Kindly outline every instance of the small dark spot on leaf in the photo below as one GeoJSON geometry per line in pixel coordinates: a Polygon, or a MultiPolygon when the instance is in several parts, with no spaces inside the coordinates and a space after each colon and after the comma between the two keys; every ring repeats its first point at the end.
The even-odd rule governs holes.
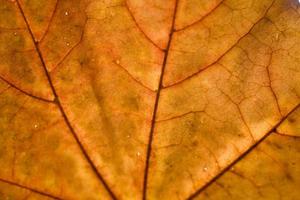
{"type": "Polygon", "coordinates": [[[294,181],[292,176],[287,172],[285,175],[287,179],[293,182],[294,181]]]}
{"type": "Polygon", "coordinates": [[[292,123],[294,123],[296,120],[293,118],[289,118],[288,121],[292,123]]]}
{"type": "Polygon", "coordinates": [[[199,144],[198,141],[194,140],[192,143],[192,146],[197,146],[199,144]]]}

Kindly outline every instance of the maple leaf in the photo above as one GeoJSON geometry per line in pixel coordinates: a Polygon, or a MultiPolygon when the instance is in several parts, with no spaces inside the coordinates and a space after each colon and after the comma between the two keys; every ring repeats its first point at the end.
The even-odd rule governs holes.
{"type": "Polygon", "coordinates": [[[299,199],[300,175],[299,171],[300,99],[300,9],[297,0],[167,0],[47,0],[0,0],[0,199],[142,199],[146,200],[171,199],[299,199]]]}

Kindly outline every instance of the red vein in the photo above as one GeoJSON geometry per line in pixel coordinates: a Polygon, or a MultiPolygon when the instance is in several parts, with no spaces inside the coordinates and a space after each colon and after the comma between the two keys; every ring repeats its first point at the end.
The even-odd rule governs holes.
{"type": "Polygon", "coordinates": [[[0,25],[0,30],[3,31],[1,30],[8,31],[19,31],[24,29],[25,28],[21,28],[17,27],[19,28],[15,28],[1,27],[0,25]]]}
{"type": "Polygon", "coordinates": [[[61,200],[62,200],[62,199],[51,194],[41,191],[40,191],[36,189],[25,186],[11,181],[5,180],[1,178],[0,177],[0,181],[6,183],[10,185],[16,186],[30,191],[41,195],[49,197],[54,199],[61,200]]]}
{"type": "Polygon", "coordinates": [[[225,191],[225,193],[229,194],[227,195],[231,197],[232,197],[232,195],[228,189],[222,184],[216,181],[216,185],[217,185],[225,191]]]}
{"type": "Polygon", "coordinates": [[[154,42],[143,30],[139,25],[136,20],[131,10],[130,11],[130,7],[128,5],[127,0],[125,2],[125,8],[127,9],[130,16],[134,22],[136,26],[148,41],[152,44],[157,48],[162,51],[166,50],[160,47],[155,43],[154,42]]]}
{"type": "Polygon", "coordinates": [[[0,91],[0,95],[4,93],[12,87],[9,85],[7,87],[0,91]]]}
{"type": "Polygon", "coordinates": [[[112,191],[104,180],[102,176],[91,159],[83,146],[83,145],[79,139],[68,118],[59,99],[59,97],[54,86],[51,78],[49,73],[48,72],[46,65],[41,52],[39,48],[38,44],[35,40],[35,38],[29,24],[21,6],[19,2],[19,0],[16,0],[18,8],[19,8],[21,15],[22,15],[32,39],[41,62],[50,86],[55,97],[55,102],[57,105],[69,129],[77,143],[85,158],[86,158],[92,169],[100,181],[113,199],[116,199],[116,197],[112,191]]]}
{"type": "Polygon", "coordinates": [[[181,28],[175,29],[175,33],[176,32],[182,31],[190,27],[202,22],[205,18],[214,12],[224,1],[225,0],[220,1],[213,9],[212,9],[204,15],[198,20],[192,23],[181,28]]]}
{"type": "Polygon", "coordinates": [[[161,89],[163,88],[162,85],[164,73],[166,66],[170,48],[172,40],[172,37],[174,33],[175,21],[177,10],[178,4],[178,0],[175,0],[174,11],[171,28],[169,36],[169,40],[166,48],[160,77],[159,82],[159,84],[156,96],[153,113],[152,116],[152,120],[149,137],[147,149],[147,155],[146,160],[144,177],[143,190],[143,200],[146,200],[147,194],[147,187],[148,175],[150,159],[152,147],[153,135],[155,126],[155,122],[158,106],[160,95],[161,89]]]}
{"type": "Polygon", "coordinates": [[[213,66],[217,63],[229,52],[243,39],[252,31],[257,24],[263,20],[270,9],[274,3],[276,1],[272,1],[271,5],[266,10],[262,17],[255,23],[254,23],[248,31],[243,35],[228,49],[216,60],[210,64],[209,64],[198,71],[190,75],[183,79],[173,83],[169,85],[164,86],[164,88],[168,88],[172,87],[176,85],[178,85],[188,80],[202,72],[213,66]]]}
{"type": "Polygon", "coordinates": [[[299,108],[300,108],[300,103],[294,107],[286,116],[282,117],[282,119],[275,124],[274,127],[269,130],[263,137],[251,146],[250,147],[250,148],[243,153],[242,153],[240,157],[237,158],[225,168],[218,174],[204,185],[188,197],[187,200],[191,200],[198,196],[200,194],[205,191],[206,187],[207,188],[219,178],[226,172],[230,170],[232,167],[246,156],[268,137],[269,136],[273,133],[277,131],[276,130],[292,113],[299,108]]]}
{"type": "Polygon", "coordinates": [[[274,131],[275,134],[286,137],[296,138],[300,138],[300,136],[296,135],[292,135],[286,134],[281,133],[276,130],[277,131],[274,131]]]}
{"type": "Polygon", "coordinates": [[[85,19],[85,24],[84,24],[82,33],[81,34],[79,41],[72,46],[67,52],[54,67],[55,68],[51,69],[50,73],[54,71],[58,66],[62,64],[73,51],[77,46],[79,46],[83,39],[84,35],[84,30],[87,23],[88,18],[85,19]]]}
{"type": "Polygon", "coordinates": [[[245,176],[244,175],[237,172],[233,170],[230,170],[232,171],[228,171],[238,177],[247,181],[256,188],[259,195],[262,196],[261,190],[261,186],[257,185],[253,180],[245,176]]]}
{"type": "Polygon", "coordinates": [[[282,116],[282,114],[279,104],[277,96],[273,88],[272,83],[271,76],[270,67],[272,63],[273,53],[270,54],[269,62],[266,67],[268,78],[269,83],[269,87],[273,96],[275,100],[278,111],[281,116],[282,116]]]}
{"type": "Polygon", "coordinates": [[[217,157],[211,149],[203,143],[200,145],[203,145],[205,149],[209,150],[208,151],[212,156],[215,161],[216,167],[217,165],[218,170],[221,170],[221,166],[217,157]]]}
{"type": "MultiPolygon", "coordinates": [[[[282,169],[285,170],[286,169],[284,165],[285,164],[283,164],[279,161],[274,158],[268,153],[263,150],[264,149],[258,148],[257,149],[258,151],[264,154],[266,155],[264,156],[266,156],[270,159],[282,169]]],[[[274,132],[275,134],[277,133],[275,132],[274,132]]]]}
{"type": "Polygon", "coordinates": [[[247,122],[246,121],[246,120],[243,113],[242,112],[240,107],[240,103],[236,103],[230,96],[220,89],[219,90],[220,92],[229,99],[229,101],[235,105],[237,109],[242,121],[246,127],[252,140],[255,141],[255,139],[251,130],[247,122]]]}
{"type": "Polygon", "coordinates": [[[167,121],[183,117],[190,114],[202,113],[206,113],[205,112],[204,110],[200,110],[198,111],[191,111],[178,115],[168,118],[160,120],[156,120],[156,123],[164,122],[167,121]]]}
{"type": "Polygon", "coordinates": [[[140,81],[135,78],[125,67],[118,63],[114,61],[112,62],[115,64],[125,72],[126,72],[126,75],[127,73],[129,77],[134,80],[137,84],[150,91],[150,92],[154,92],[156,91],[152,89],[144,84],[140,81]]]}
{"type": "Polygon", "coordinates": [[[42,36],[39,41],[41,43],[44,39],[48,32],[51,24],[53,20],[55,14],[57,10],[58,2],[60,0],[56,0],[56,2],[54,8],[54,9],[50,18],[49,23],[48,23],[46,28],[42,36]]]}
{"type": "Polygon", "coordinates": [[[12,83],[1,76],[0,75],[0,79],[15,89],[24,94],[35,99],[49,103],[54,103],[54,101],[53,100],[49,100],[41,97],[39,97],[27,92],[24,90],[23,90],[12,83]]]}

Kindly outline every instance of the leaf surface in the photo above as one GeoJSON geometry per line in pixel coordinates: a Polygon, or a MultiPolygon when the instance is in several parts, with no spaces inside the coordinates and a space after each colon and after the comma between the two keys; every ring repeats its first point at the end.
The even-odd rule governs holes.
{"type": "Polygon", "coordinates": [[[300,81],[300,8],[297,0],[214,0],[210,1],[202,0],[107,0],[103,1],[83,0],[0,0],[0,197],[15,199],[239,199],[297,199],[299,195],[299,167],[300,81]]]}

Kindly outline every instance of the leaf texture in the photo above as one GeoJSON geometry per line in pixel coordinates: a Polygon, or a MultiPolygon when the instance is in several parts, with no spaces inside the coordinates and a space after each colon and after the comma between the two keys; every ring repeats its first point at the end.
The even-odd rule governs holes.
{"type": "Polygon", "coordinates": [[[167,0],[9,0],[0,0],[0,199],[141,199],[145,200],[168,199],[278,199],[299,200],[300,174],[299,146],[300,122],[300,6],[296,0],[167,0]]]}

